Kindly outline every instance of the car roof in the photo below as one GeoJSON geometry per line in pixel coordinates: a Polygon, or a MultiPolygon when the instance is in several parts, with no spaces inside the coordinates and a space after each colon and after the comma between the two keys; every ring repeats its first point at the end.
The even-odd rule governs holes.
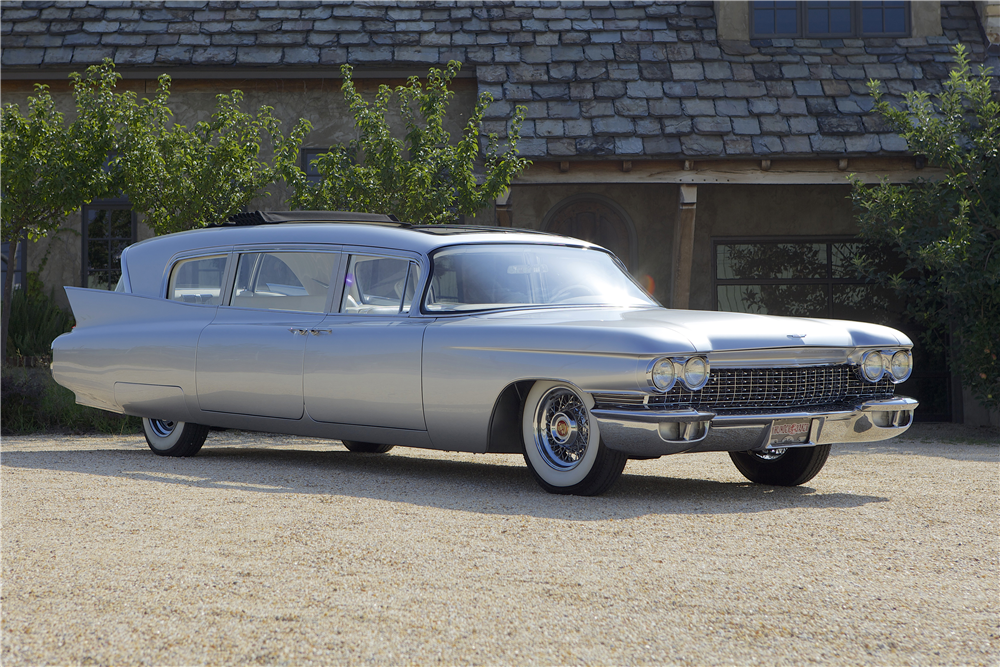
{"type": "Polygon", "coordinates": [[[248,245],[272,245],[281,246],[315,244],[343,245],[406,250],[427,254],[439,248],[458,244],[517,243],[566,245],[599,248],[594,244],[578,239],[525,229],[459,225],[410,225],[384,215],[333,212],[298,211],[294,212],[256,212],[242,216],[254,216],[254,220],[231,220],[226,224],[150,238],[130,246],[125,254],[132,293],[159,296],[167,264],[178,254],[248,245]]]}

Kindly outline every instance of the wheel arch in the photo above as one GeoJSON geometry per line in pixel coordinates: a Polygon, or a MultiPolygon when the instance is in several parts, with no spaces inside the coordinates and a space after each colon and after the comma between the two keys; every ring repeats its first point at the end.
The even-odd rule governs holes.
{"type": "Polygon", "coordinates": [[[523,441],[521,425],[521,412],[526,398],[531,388],[538,380],[532,379],[515,381],[506,386],[497,398],[491,415],[489,427],[487,453],[509,453],[520,454],[523,450],[523,441]]]}
{"type": "Polygon", "coordinates": [[[534,378],[514,381],[507,385],[499,395],[494,405],[489,422],[487,453],[522,453],[524,445],[521,424],[521,414],[526,399],[533,385],[538,382],[558,382],[572,387],[583,396],[589,396],[588,392],[584,391],[574,382],[561,378],[534,378]]]}

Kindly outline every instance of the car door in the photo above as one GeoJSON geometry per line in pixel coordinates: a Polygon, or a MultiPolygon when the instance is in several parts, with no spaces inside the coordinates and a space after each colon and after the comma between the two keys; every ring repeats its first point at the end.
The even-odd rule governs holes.
{"type": "Polygon", "coordinates": [[[410,312],[418,295],[423,272],[417,257],[371,249],[357,249],[349,254],[345,251],[345,266],[336,296],[339,307],[317,327],[317,334],[307,336],[303,387],[307,414],[314,420],[322,422],[417,430],[425,430],[421,384],[421,353],[424,328],[431,319],[410,312]]]}
{"type": "Polygon", "coordinates": [[[330,285],[339,268],[341,256],[337,250],[247,250],[240,252],[233,286],[213,322],[204,330],[198,343],[196,375],[199,404],[202,410],[299,420],[303,415],[302,374],[306,340],[325,317],[332,297],[330,285]]]}

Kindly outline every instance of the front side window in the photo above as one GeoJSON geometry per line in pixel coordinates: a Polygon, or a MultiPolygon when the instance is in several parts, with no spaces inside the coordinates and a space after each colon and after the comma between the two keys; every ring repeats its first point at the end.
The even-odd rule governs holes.
{"type": "Polygon", "coordinates": [[[218,305],[222,302],[223,288],[227,258],[226,254],[179,261],[171,272],[168,288],[168,299],[190,303],[213,305],[218,305]]]}
{"type": "Polygon", "coordinates": [[[555,305],[650,306],[658,305],[638,287],[610,255],[600,250],[540,245],[476,245],[441,249],[434,255],[432,272],[425,307],[429,312],[470,311],[515,307],[555,305]]]}
{"type": "Polygon", "coordinates": [[[236,280],[229,306],[275,310],[313,312],[325,312],[329,287],[340,256],[336,253],[326,252],[252,252],[239,255],[236,280]]]}
{"type": "Polygon", "coordinates": [[[419,278],[419,266],[414,262],[401,258],[360,255],[353,255],[351,259],[345,279],[344,290],[341,305],[341,312],[351,314],[382,315],[408,314],[419,278]]]}

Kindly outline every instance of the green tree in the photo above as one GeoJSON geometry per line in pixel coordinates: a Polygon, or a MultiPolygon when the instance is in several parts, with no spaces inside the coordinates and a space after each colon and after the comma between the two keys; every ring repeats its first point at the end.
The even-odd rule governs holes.
{"type": "Polygon", "coordinates": [[[950,337],[949,361],[964,383],[989,408],[1000,404],[1000,214],[1000,103],[990,87],[991,73],[985,68],[972,75],[964,47],[955,47],[955,64],[940,93],[932,97],[923,91],[906,94],[904,108],[894,108],[882,97],[879,81],[868,82],[875,104],[874,110],[907,141],[910,150],[945,172],[940,180],[919,179],[907,185],[880,184],[869,188],[852,175],[853,199],[862,236],[894,247],[907,264],[904,271],[890,276],[862,257],[858,262],[862,272],[892,287],[904,298],[909,316],[929,330],[924,342],[933,345],[950,337]]]}
{"type": "Polygon", "coordinates": [[[342,66],[344,95],[354,118],[359,138],[334,147],[314,161],[321,178],[318,183],[311,182],[291,159],[284,159],[285,179],[293,191],[288,203],[291,209],[325,209],[395,214],[404,221],[426,223],[454,223],[460,215],[472,215],[491,204],[531,162],[517,156],[516,148],[526,109],[518,106],[510,123],[505,150],[495,134],[481,135],[481,123],[492,98],[487,92],[480,95],[460,139],[453,145],[444,124],[447,108],[455,93],[448,88],[462,64],[451,60],[445,70],[430,69],[425,88],[415,76],[394,90],[381,84],[373,102],[366,101],[354,86],[351,66],[342,66]],[[405,128],[404,140],[395,136],[386,116],[395,91],[405,128]],[[485,173],[478,178],[475,169],[480,163],[485,173]]]}
{"type": "Polygon", "coordinates": [[[57,111],[47,86],[35,84],[35,96],[28,98],[26,115],[17,104],[4,104],[0,124],[0,171],[2,175],[2,205],[0,209],[0,234],[4,243],[9,243],[11,263],[3,287],[3,303],[0,359],[6,359],[7,343],[14,275],[13,264],[24,235],[34,242],[58,230],[69,213],[92,200],[105,194],[111,185],[110,173],[104,168],[110,151],[114,149],[120,101],[113,92],[118,76],[105,68],[91,67],[84,76],[73,74],[73,93],[77,103],[77,118],[67,125],[63,114],[57,111]]]}
{"type": "Polygon", "coordinates": [[[155,96],[139,103],[132,97],[124,120],[121,147],[111,166],[117,183],[136,211],[144,214],[144,222],[158,234],[186,230],[221,221],[244,208],[251,200],[268,194],[264,189],[278,178],[280,162],[285,156],[295,154],[311,125],[300,118],[287,138],[280,131],[281,120],[275,118],[272,107],[263,106],[254,114],[243,110],[243,93],[239,90],[217,96],[215,108],[209,120],[196,123],[191,129],[171,122],[172,114],[167,104],[170,93],[170,76],[162,75],[155,96]],[[274,158],[270,163],[260,156],[265,140],[274,158]]]}

